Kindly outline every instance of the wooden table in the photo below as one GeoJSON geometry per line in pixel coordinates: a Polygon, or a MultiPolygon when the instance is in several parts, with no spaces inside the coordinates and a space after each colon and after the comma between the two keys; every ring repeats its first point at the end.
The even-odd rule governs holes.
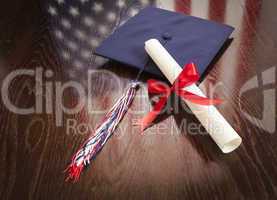
{"type": "MultiPolygon", "coordinates": [[[[0,3],[0,76],[2,91],[2,97],[0,106],[0,198],[5,199],[252,199],[277,199],[277,162],[276,113],[277,18],[276,16],[277,4],[275,0],[210,0],[125,1],[114,1],[110,0],[94,1],[19,1],[11,0],[0,3]],[[243,138],[243,144],[235,151],[229,154],[223,154],[203,129],[188,134],[190,124],[199,125],[198,121],[183,106],[177,106],[180,111],[162,115],[152,127],[141,137],[139,128],[134,124],[151,109],[146,90],[141,88],[129,112],[112,137],[98,156],[84,172],[78,182],[74,184],[64,181],[66,176],[63,171],[69,163],[72,155],[89,134],[88,126],[93,129],[104,114],[122,93],[125,86],[135,77],[137,72],[121,64],[107,61],[91,55],[96,46],[117,27],[147,4],[153,4],[160,7],[229,24],[235,27],[234,38],[227,50],[212,63],[212,68],[199,87],[208,93],[216,86],[215,94],[226,102],[218,107],[220,111],[243,138]],[[56,89],[69,81],[79,82],[92,104],[90,111],[86,105],[78,113],[58,115],[56,111],[62,107],[57,102],[56,89]],[[16,76],[8,86],[8,92],[3,91],[9,74],[19,69],[31,72],[43,70],[43,81],[35,80],[32,75],[16,76]],[[7,94],[12,104],[20,108],[36,107],[36,113],[21,114],[10,111],[5,102],[7,94]],[[89,70],[95,70],[91,77],[92,83],[90,88],[87,82],[89,70]],[[78,130],[71,128],[78,125],[78,130]]],[[[62,101],[67,108],[73,108],[79,101],[78,92],[71,87],[64,91],[62,101]]],[[[145,73],[141,79],[144,83],[151,76],[145,73]]]]}

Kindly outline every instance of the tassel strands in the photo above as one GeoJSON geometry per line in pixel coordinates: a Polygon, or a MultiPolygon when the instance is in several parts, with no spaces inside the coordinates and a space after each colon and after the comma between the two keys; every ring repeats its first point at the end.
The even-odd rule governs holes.
{"type": "Polygon", "coordinates": [[[67,180],[73,180],[74,182],[78,180],[83,169],[90,164],[90,162],[104,146],[107,141],[113,133],[119,123],[122,119],[124,115],[125,115],[133,100],[136,92],[136,89],[139,83],[137,81],[131,83],[125,93],[121,97],[113,106],[110,110],[105,116],[102,121],[93,133],[89,137],[80,148],[72,158],[71,163],[66,170],[68,174],[67,180]]]}

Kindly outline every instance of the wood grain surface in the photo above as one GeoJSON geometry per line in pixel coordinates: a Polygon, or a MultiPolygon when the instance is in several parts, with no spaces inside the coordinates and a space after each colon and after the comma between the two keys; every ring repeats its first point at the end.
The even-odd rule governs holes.
{"type": "MultiPolygon", "coordinates": [[[[27,108],[35,105],[38,99],[42,100],[43,109],[35,114],[17,114],[9,110],[3,101],[3,92],[0,107],[0,199],[195,199],[258,199],[277,199],[277,167],[276,104],[277,28],[277,0],[196,0],[120,1],[105,0],[101,1],[68,1],[64,0],[50,1],[20,1],[12,0],[0,2],[0,79],[2,88],[8,74],[17,69],[36,69],[51,70],[54,75],[40,82],[29,76],[21,76],[14,79],[9,86],[9,99],[20,108],[27,108]],[[236,27],[230,46],[212,64],[200,87],[208,93],[216,86],[215,94],[225,100],[218,108],[223,115],[237,131],[243,139],[242,145],[235,151],[229,154],[223,154],[203,129],[188,135],[188,124],[200,124],[190,112],[181,104],[174,111],[161,115],[156,123],[141,136],[136,122],[150,110],[151,105],[144,86],[139,89],[130,111],[121,123],[119,127],[98,156],[84,172],[78,182],[74,184],[65,181],[66,174],[62,173],[69,163],[72,155],[88,135],[87,126],[93,129],[104,114],[122,93],[123,89],[136,75],[137,71],[118,63],[111,62],[92,55],[95,46],[123,22],[147,4],[224,23],[236,27]],[[62,126],[57,126],[56,103],[56,93],[46,89],[40,92],[36,89],[36,84],[46,87],[47,83],[65,83],[69,81],[79,82],[85,90],[87,99],[91,100],[92,106],[90,111],[86,105],[77,114],[63,114],[62,126]],[[81,126],[79,132],[67,128],[71,119],[81,126]],[[89,70],[99,69],[91,76],[92,83],[90,88],[87,82],[89,70]],[[46,108],[52,111],[47,113],[46,108]]],[[[63,104],[69,108],[74,107],[80,99],[73,88],[64,91],[63,104]]],[[[144,73],[141,79],[145,87],[145,80],[152,76],[144,73]]]]}

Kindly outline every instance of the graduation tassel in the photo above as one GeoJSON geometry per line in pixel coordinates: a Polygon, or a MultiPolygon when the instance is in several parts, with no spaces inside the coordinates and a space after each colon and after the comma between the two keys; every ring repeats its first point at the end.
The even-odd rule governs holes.
{"type": "Polygon", "coordinates": [[[96,129],[83,144],[72,158],[71,162],[66,171],[69,174],[66,180],[73,180],[74,182],[78,180],[83,169],[85,167],[90,164],[90,162],[104,146],[107,141],[112,134],[123,117],[125,115],[133,100],[136,92],[136,89],[139,83],[138,81],[135,81],[130,84],[128,88],[124,94],[113,106],[103,119],[96,129]]]}
{"type": "MultiPolygon", "coordinates": [[[[66,180],[73,180],[74,182],[78,180],[83,169],[85,167],[90,164],[90,162],[97,154],[103,147],[108,139],[113,133],[113,132],[126,113],[134,98],[139,81],[138,81],[144,70],[151,60],[148,55],[144,66],[140,69],[134,81],[130,84],[128,88],[121,98],[116,102],[110,110],[105,116],[102,121],[96,129],[96,131],[92,134],[90,136],[75,154],[72,158],[71,164],[67,168],[65,171],[68,172],[68,176],[66,180]]],[[[167,40],[162,43],[166,45],[167,40]]]]}

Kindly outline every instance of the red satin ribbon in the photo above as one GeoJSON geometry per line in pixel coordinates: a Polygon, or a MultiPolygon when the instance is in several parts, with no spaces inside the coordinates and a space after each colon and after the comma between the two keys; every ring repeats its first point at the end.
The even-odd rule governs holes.
{"type": "Polygon", "coordinates": [[[174,92],[179,96],[184,99],[188,100],[196,104],[205,105],[213,105],[222,103],[222,100],[218,99],[211,99],[204,97],[199,96],[188,91],[184,90],[184,88],[192,84],[196,83],[199,79],[200,77],[196,67],[194,63],[190,63],[185,66],[183,70],[174,82],[172,86],[173,87],[169,87],[163,83],[153,79],[151,79],[147,81],[148,87],[148,93],[151,94],[156,94],[160,95],[159,101],[155,104],[153,110],[148,113],[142,120],[141,123],[142,127],[142,131],[146,129],[156,118],[162,110],[164,107],[166,103],[168,98],[172,92],[174,92]]]}

